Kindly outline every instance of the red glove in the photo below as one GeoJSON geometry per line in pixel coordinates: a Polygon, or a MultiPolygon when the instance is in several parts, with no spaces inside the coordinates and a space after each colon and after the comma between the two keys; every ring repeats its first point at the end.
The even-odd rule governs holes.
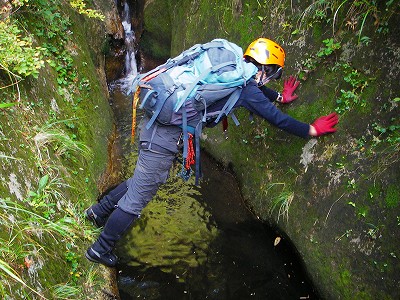
{"type": "Polygon", "coordinates": [[[337,129],[333,127],[338,123],[338,116],[336,113],[332,113],[327,116],[323,116],[315,120],[313,124],[310,125],[315,128],[316,132],[315,136],[319,136],[323,135],[327,133],[332,133],[336,131],[337,129]]]}
{"type": "Polygon", "coordinates": [[[281,102],[284,103],[289,103],[293,101],[298,98],[298,95],[294,94],[295,91],[300,83],[300,81],[297,81],[296,77],[292,76],[289,77],[289,78],[284,81],[284,87],[282,93],[282,97],[283,97],[281,102]]]}

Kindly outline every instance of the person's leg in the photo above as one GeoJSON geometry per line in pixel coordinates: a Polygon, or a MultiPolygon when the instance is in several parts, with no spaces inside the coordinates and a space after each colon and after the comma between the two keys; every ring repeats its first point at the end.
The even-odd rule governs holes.
{"type": "Polygon", "coordinates": [[[118,259],[112,252],[113,247],[114,249],[116,243],[130,227],[135,219],[137,219],[137,215],[131,214],[125,212],[119,208],[116,208],[111,214],[104,228],[96,242],[88,249],[86,253],[86,257],[90,260],[94,262],[101,263],[107,266],[112,267],[116,266],[118,259]]]}
{"type": "Polygon", "coordinates": [[[132,178],[128,179],[128,192],[122,197],[118,203],[118,207],[119,207],[126,212],[131,213],[136,215],[140,215],[142,210],[144,209],[159,189],[160,185],[166,182],[172,165],[176,155],[172,153],[166,154],[156,153],[148,151],[140,151],[139,158],[135,168],[134,175],[132,178]]]}
{"type": "Polygon", "coordinates": [[[117,263],[117,258],[112,252],[116,243],[130,227],[133,222],[140,214],[142,210],[149,202],[156,193],[160,185],[166,181],[175,155],[173,154],[161,154],[148,151],[140,151],[139,158],[132,178],[128,180],[128,190],[123,196],[118,203],[118,207],[110,216],[103,230],[98,239],[86,252],[86,256],[90,261],[101,263],[107,266],[114,267],[117,263]]]}
{"type": "Polygon", "coordinates": [[[108,218],[115,209],[119,200],[120,200],[127,191],[128,187],[126,181],[124,181],[111,191],[103,197],[102,197],[98,203],[93,205],[86,210],[85,213],[86,218],[92,222],[95,226],[100,227],[104,226],[106,223],[108,218]]]}

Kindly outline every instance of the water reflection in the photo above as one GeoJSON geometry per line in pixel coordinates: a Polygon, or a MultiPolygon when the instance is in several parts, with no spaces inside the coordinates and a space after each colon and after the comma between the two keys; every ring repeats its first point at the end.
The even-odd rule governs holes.
{"type": "Polygon", "coordinates": [[[123,242],[119,251],[123,263],[129,266],[138,267],[144,272],[148,269],[156,267],[165,272],[173,273],[179,281],[183,281],[188,268],[194,268],[204,264],[208,256],[208,247],[218,234],[216,224],[211,221],[209,211],[194,198],[200,193],[190,185],[186,184],[179,179],[171,176],[170,180],[159,192],[155,198],[143,213],[123,242]]]}

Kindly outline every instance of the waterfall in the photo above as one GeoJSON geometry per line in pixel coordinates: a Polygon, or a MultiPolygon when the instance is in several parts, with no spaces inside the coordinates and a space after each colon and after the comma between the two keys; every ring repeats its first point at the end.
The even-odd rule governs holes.
{"type": "Polygon", "coordinates": [[[122,25],[124,29],[125,35],[124,43],[126,47],[125,64],[125,73],[124,71],[125,76],[122,80],[125,86],[129,86],[129,85],[137,75],[137,64],[135,56],[136,53],[135,48],[135,33],[132,28],[131,19],[130,9],[128,1],[123,1],[123,10],[121,14],[122,25]]]}

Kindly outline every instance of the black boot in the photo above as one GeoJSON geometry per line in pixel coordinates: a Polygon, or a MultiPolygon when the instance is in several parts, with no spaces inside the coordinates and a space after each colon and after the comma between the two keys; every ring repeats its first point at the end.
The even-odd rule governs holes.
{"type": "Polygon", "coordinates": [[[94,224],[93,225],[99,228],[105,225],[110,214],[114,211],[117,206],[118,202],[127,191],[127,185],[126,181],[125,181],[112,190],[106,195],[96,204],[92,206],[85,210],[85,217],[94,224]]]}
{"type": "Polygon", "coordinates": [[[85,257],[89,260],[93,262],[102,264],[108,267],[114,267],[116,266],[118,261],[118,257],[111,252],[101,254],[93,249],[93,247],[90,247],[85,254],[85,257]]]}
{"type": "Polygon", "coordinates": [[[90,221],[94,226],[99,228],[104,226],[106,224],[107,220],[107,218],[105,218],[101,217],[94,212],[93,207],[95,206],[92,206],[85,210],[84,214],[85,214],[86,219],[90,221]]]}
{"type": "Polygon", "coordinates": [[[116,243],[130,227],[135,219],[137,219],[136,215],[127,213],[118,208],[110,215],[110,216],[104,228],[96,242],[89,248],[85,254],[86,258],[93,262],[100,263],[109,267],[115,267],[119,259],[112,253],[113,247],[114,249],[116,243]]]}

